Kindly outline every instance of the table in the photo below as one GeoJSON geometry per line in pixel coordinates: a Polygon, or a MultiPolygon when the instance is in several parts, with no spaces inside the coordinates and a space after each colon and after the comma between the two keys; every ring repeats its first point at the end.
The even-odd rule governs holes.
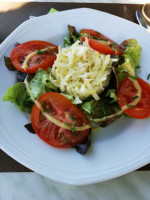
{"type": "MultiPolygon", "coordinates": [[[[58,11],[71,9],[76,8],[84,7],[91,8],[107,12],[124,18],[134,22],[137,23],[137,21],[135,15],[135,11],[137,10],[141,11],[142,5],[140,4],[118,4],[106,3],[108,4],[102,3],[61,3],[51,2],[53,3],[45,2],[46,3],[38,2],[17,2],[19,3],[0,2],[0,42],[1,42],[18,26],[24,21],[28,19],[30,15],[31,16],[39,16],[44,14],[48,12],[50,8],[54,8],[58,10],[58,11]]],[[[0,172],[31,172],[31,170],[25,167],[14,160],[7,155],[1,150],[0,151],[0,172]]],[[[146,165],[138,170],[150,170],[150,164],[146,165]]]]}
{"type": "MultiPolygon", "coordinates": [[[[150,164],[143,167],[138,170],[124,176],[108,181],[101,183],[88,186],[77,187],[58,183],[37,174],[17,162],[4,153],[1,149],[0,151],[0,200],[13,200],[11,199],[20,200],[29,200],[33,199],[40,200],[42,199],[47,200],[51,199],[54,200],[70,199],[75,200],[79,199],[86,200],[121,200],[119,199],[125,200],[129,199],[136,200],[149,200],[150,194],[149,190],[150,180],[150,164]]],[[[109,4],[101,3],[55,3],[25,2],[17,3],[0,2],[0,42],[2,42],[16,27],[29,18],[29,16],[37,16],[42,15],[48,13],[49,9],[53,7],[54,8],[60,11],[74,8],[85,7],[97,9],[103,11],[119,16],[137,23],[135,16],[136,9],[141,10],[142,4],[117,4],[107,3],[109,4]]]]}

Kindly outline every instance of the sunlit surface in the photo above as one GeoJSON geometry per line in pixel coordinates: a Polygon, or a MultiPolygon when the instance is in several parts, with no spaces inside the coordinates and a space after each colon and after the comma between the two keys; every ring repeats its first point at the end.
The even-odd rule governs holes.
{"type": "Polygon", "coordinates": [[[20,8],[26,3],[21,2],[23,3],[19,2],[17,4],[15,3],[13,4],[8,2],[12,2],[12,1],[7,2],[5,1],[6,2],[1,2],[1,0],[0,1],[0,12],[4,12],[16,9],[20,8]]]}

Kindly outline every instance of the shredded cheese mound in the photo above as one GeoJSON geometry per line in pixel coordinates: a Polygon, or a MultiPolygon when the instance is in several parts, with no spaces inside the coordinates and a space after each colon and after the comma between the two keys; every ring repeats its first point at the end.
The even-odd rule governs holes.
{"type": "Polygon", "coordinates": [[[113,61],[117,61],[112,59],[111,59],[110,55],[107,55],[101,54],[93,49],[89,46],[87,40],[83,43],[83,45],[80,44],[80,41],[77,41],[70,47],[63,48],[59,47],[59,51],[58,54],[51,71],[50,78],[52,82],[55,86],[60,88],[61,92],[63,92],[74,97],[77,97],[82,100],[92,95],[95,100],[99,100],[99,96],[98,96],[105,88],[108,84],[110,79],[111,69],[113,61]]]}

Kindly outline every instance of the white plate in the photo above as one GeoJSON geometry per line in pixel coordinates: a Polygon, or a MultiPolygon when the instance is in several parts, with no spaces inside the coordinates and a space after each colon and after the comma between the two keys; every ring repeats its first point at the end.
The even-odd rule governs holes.
{"type": "Polygon", "coordinates": [[[140,75],[145,80],[149,72],[150,60],[149,45],[150,47],[150,36],[144,29],[133,23],[118,17],[106,13],[91,9],[81,8],[38,17],[27,21],[17,28],[0,46],[0,54],[1,58],[0,65],[0,147],[9,155],[16,160],[32,170],[51,179],[64,183],[76,185],[85,185],[103,181],[117,177],[130,172],[150,162],[150,126],[149,119],[143,120],[121,119],[115,122],[111,125],[92,134],[92,145],[87,155],[83,156],[79,154],[73,149],[56,149],[46,144],[35,135],[30,134],[23,126],[30,121],[30,116],[20,111],[11,103],[2,101],[2,97],[6,92],[7,88],[15,83],[15,72],[10,72],[4,67],[3,56],[9,56],[11,50],[12,50],[14,43],[18,42],[20,43],[36,39],[48,41],[57,45],[62,44],[62,40],[65,35],[67,35],[67,24],[74,25],[79,30],[82,28],[87,28],[94,29],[106,35],[119,43],[126,39],[132,38],[136,38],[142,48],[142,51],[140,64],[142,68],[140,75]]]}

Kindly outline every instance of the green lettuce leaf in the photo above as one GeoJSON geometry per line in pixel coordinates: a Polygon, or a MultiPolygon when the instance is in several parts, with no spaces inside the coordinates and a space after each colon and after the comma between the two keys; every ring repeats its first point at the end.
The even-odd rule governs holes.
{"type": "Polygon", "coordinates": [[[70,95],[63,93],[59,93],[61,94],[65,97],[71,102],[73,102],[71,103],[78,105],[76,104],[81,104],[82,102],[79,98],[78,96],[74,97],[73,97],[70,95]]]}
{"type": "Polygon", "coordinates": [[[112,102],[117,102],[117,100],[116,89],[108,89],[106,95],[108,97],[112,99],[111,103],[112,102]]]}
{"type": "Polygon", "coordinates": [[[49,14],[55,13],[59,11],[53,8],[51,8],[48,13],[49,14]]]}
{"type": "Polygon", "coordinates": [[[119,83],[127,77],[129,76],[128,74],[127,65],[130,65],[133,69],[135,71],[137,66],[138,66],[140,58],[141,52],[141,48],[138,43],[136,39],[127,39],[129,40],[125,40],[121,45],[122,45],[124,49],[124,53],[121,55],[120,62],[116,69],[117,74],[118,78],[118,81],[119,83]]]}
{"type": "Polygon", "coordinates": [[[76,30],[74,26],[68,25],[68,30],[69,36],[65,36],[63,40],[63,46],[66,47],[70,46],[77,41],[80,37],[80,35],[76,30]]]}
{"type": "Polygon", "coordinates": [[[129,60],[126,61],[122,64],[120,66],[119,64],[116,70],[117,75],[118,83],[119,84],[126,78],[129,76],[127,68],[127,65],[131,63],[130,62],[129,60]]]}
{"type": "Polygon", "coordinates": [[[141,52],[142,49],[141,48],[138,43],[136,39],[129,39],[127,40],[126,40],[121,44],[125,49],[124,53],[122,55],[124,58],[124,62],[128,61],[126,60],[129,59],[130,61],[131,67],[135,70],[136,67],[139,63],[141,52]]]}
{"type": "Polygon", "coordinates": [[[28,112],[32,112],[31,111],[33,104],[33,102],[30,97],[26,89],[26,87],[24,83],[23,82],[19,82],[15,84],[9,88],[8,89],[6,93],[3,98],[3,101],[10,101],[10,102],[15,104],[20,110],[28,112]]]}
{"type": "Polygon", "coordinates": [[[109,125],[113,122],[119,118],[123,115],[123,113],[120,108],[118,104],[116,103],[111,103],[110,105],[110,101],[107,99],[102,99],[98,101],[93,100],[89,101],[88,101],[83,104],[82,104],[81,108],[85,113],[89,119],[92,127],[105,127],[109,125]]]}
{"type": "Polygon", "coordinates": [[[41,95],[44,93],[53,91],[57,91],[57,87],[56,87],[51,83],[49,74],[51,69],[50,68],[46,70],[44,70],[40,68],[36,73],[36,74],[32,80],[31,80],[29,84],[30,88],[30,91],[35,99],[36,99],[41,95]]]}

